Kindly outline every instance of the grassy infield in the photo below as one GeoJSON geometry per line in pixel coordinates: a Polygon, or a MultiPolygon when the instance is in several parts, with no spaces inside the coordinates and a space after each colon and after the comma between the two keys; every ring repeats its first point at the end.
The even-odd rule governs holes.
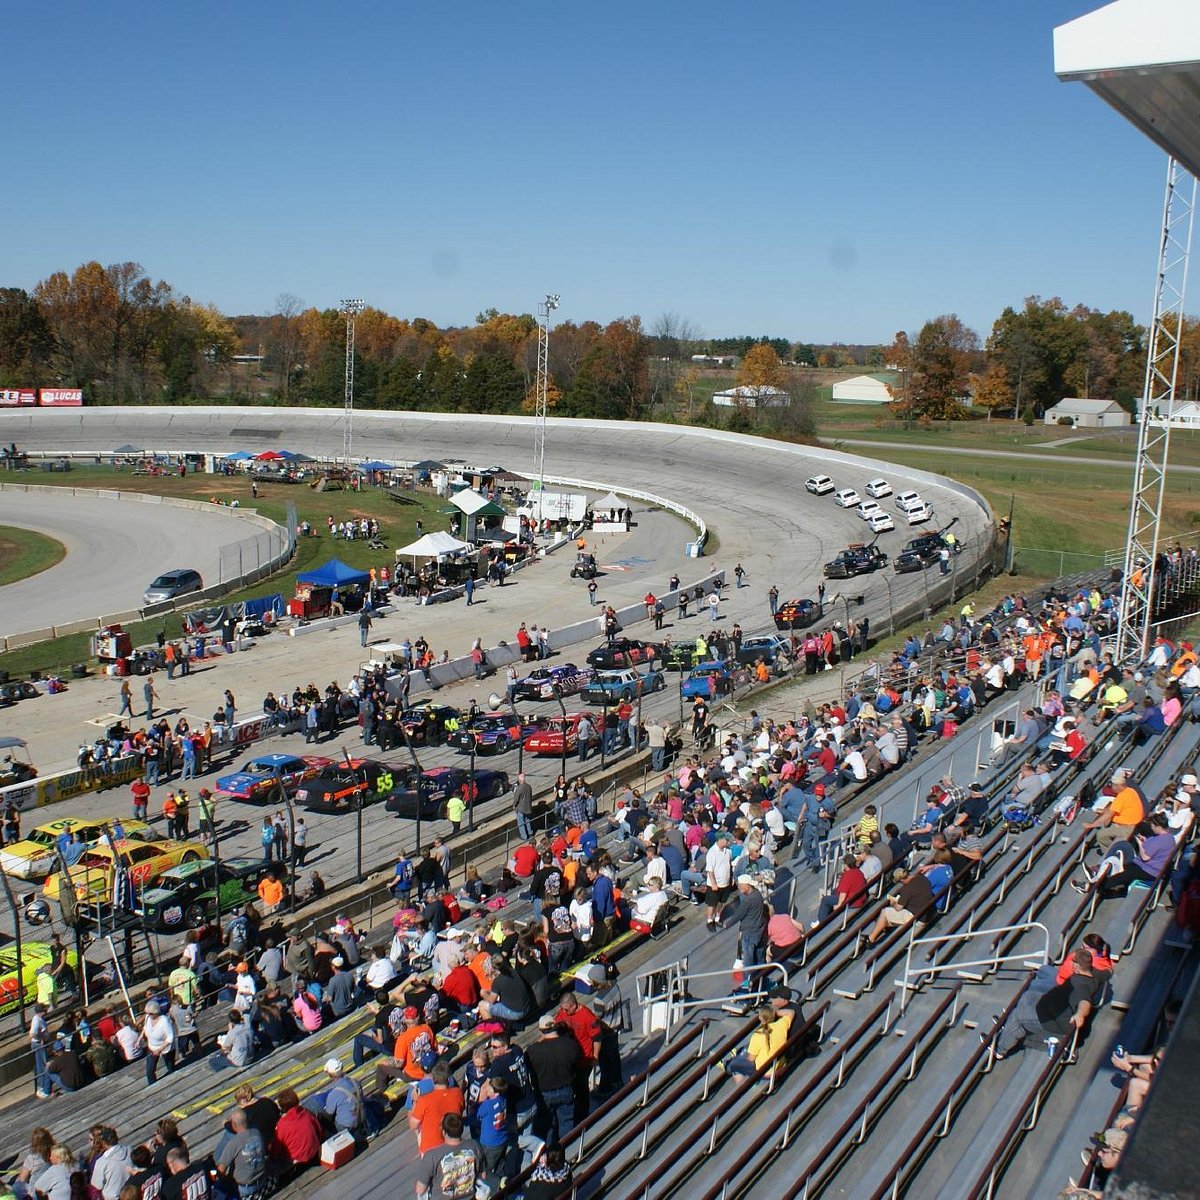
{"type": "MultiPolygon", "coordinates": [[[[1099,555],[1124,545],[1135,433],[1095,435],[1057,448],[1039,448],[1039,444],[1081,436],[1070,430],[1039,426],[1030,429],[1007,420],[939,424],[934,427],[905,429],[902,422],[872,406],[834,405],[825,386],[819,390],[818,425],[823,443],[855,453],[857,440],[896,442],[897,449],[861,447],[862,454],[947,474],[978,489],[1001,516],[1013,505],[1017,563],[1022,585],[1099,565],[1099,555]],[[1046,463],[939,453],[947,446],[1044,454],[1046,463]],[[1086,465],[1055,461],[1062,456],[1101,458],[1112,465],[1086,465]]],[[[206,476],[159,479],[115,475],[109,468],[85,468],[55,480],[78,486],[119,486],[195,498],[234,498],[282,522],[289,498],[323,536],[303,542],[293,563],[275,579],[272,589],[261,583],[235,600],[277,589],[290,596],[295,576],[335,554],[355,566],[381,565],[390,555],[366,550],[365,543],[332,543],[324,534],[325,517],[377,516],[392,548],[411,539],[416,519],[423,519],[426,530],[444,527],[436,500],[418,496],[418,507],[396,505],[380,492],[315,494],[304,486],[262,486],[258,502],[251,500],[248,481],[225,481],[206,476]]],[[[49,539],[0,528],[0,584],[51,565],[61,557],[62,548],[49,539]],[[10,539],[21,543],[21,556],[5,554],[10,539]]],[[[13,673],[57,669],[88,657],[86,635],[0,655],[0,667],[13,673]]],[[[1168,473],[1163,526],[1174,534],[1200,528],[1200,473],[1168,473]]],[[[1171,464],[1200,467],[1200,436],[1175,433],[1172,440],[1171,464]]],[[[162,620],[134,627],[135,640],[151,640],[162,620]]],[[[178,616],[166,619],[168,636],[178,632],[178,616]]],[[[728,382],[714,373],[714,388],[728,382]]]]}

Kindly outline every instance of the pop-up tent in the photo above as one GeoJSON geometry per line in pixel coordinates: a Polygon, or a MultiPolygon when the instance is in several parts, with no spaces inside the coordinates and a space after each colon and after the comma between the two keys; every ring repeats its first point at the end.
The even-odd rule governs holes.
{"type": "Polygon", "coordinates": [[[337,587],[364,586],[369,583],[369,573],[356,569],[335,558],[315,569],[298,575],[296,581],[322,587],[337,587]]]}
{"type": "Polygon", "coordinates": [[[395,551],[396,556],[409,555],[416,557],[440,557],[460,553],[471,549],[470,544],[460,540],[443,531],[427,533],[412,543],[395,551]]]}

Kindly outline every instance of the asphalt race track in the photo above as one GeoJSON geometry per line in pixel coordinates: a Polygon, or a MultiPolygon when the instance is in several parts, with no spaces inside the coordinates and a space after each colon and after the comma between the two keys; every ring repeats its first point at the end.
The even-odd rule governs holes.
{"type": "MultiPolygon", "coordinates": [[[[838,485],[861,488],[872,477],[884,474],[898,492],[909,485],[934,503],[936,526],[958,517],[956,532],[965,547],[960,566],[965,569],[981,548],[992,517],[975,493],[944,478],[848,454],[693,427],[556,419],[547,424],[546,474],[648,490],[687,506],[702,517],[719,538],[719,562],[729,570],[740,560],[752,579],[776,583],[783,598],[814,595],[820,565],[851,541],[870,541],[869,531],[856,515],[804,491],[804,478],[819,472],[830,474],[838,485]]],[[[337,410],[213,407],[112,407],[66,410],[33,409],[0,414],[0,439],[25,449],[58,452],[110,451],[133,436],[149,451],[258,451],[275,447],[322,456],[341,455],[343,414],[337,410]]],[[[453,458],[475,465],[500,465],[519,472],[533,469],[533,418],[441,414],[358,412],[354,420],[354,455],[394,461],[453,458]]],[[[876,620],[889,602],[882,573],[849,581],[848,594],[866,594],[876,620]]],[[[97,567],[88,591],[128,584],[128,558],[113,557],[97,567]]],[[[60,591],[48,572],[29,581],[31,602],[52,601],[60,591]]],[[[895,603],[923,586],[921,576],[893,576],[887,571],[895,603]]],[[[900,522],[894,532],[881,535],[880,544],[893,555],[911,534],[900,522]]],[[[151,576],[140,560],[136,575],[139,590],[151,576]]],[[[882,506],[895,512],[891,497],[882,506]]]]}
{"type": "MultiPolygon", "coordinates": [[[[252,535],[257,529],[219,509],[211,512],[73,495],[64,487],[61,494],[0,492],[0,523],[31,529],[60,540],[68,551],[61,563],[35,576],[0,587],[0,636],[140,608],[145,587],[161,572],[178,567],[196,568],[208,584],[218,582],[221,547],[252,535]]],[[[42,482],[26,475],[19,482],[42,482]]]]}

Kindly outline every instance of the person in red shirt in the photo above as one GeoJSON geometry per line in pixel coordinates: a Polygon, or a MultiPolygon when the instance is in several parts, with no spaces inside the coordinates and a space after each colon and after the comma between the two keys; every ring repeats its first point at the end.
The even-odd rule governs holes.
{"type": "Polygon", "coordinates": [[[445,1006],[451,1013],[468,1011],[477,1005],[480,997],[480,984],[475,974],[465,964],[459,963],[448,972],[441,985],[440,992],[445,1006]]]}
{"type": "Polygon", "coordinates": [[[598,1043],[602,1034],[602,1027],[600,1021],[592,1011],[580,1003],[574,992],[567,992],[562,996],[559,1009],[555,1014],[556,1021],[568,1027],[578,1044],[588,1069],[596,1061],[598,1050],[598,1043]]]}
{"type": "Polygon", "coordinates": [[[512,869],[514,874],[522,878],[529,878],[539,866],[540,856],[536,847],[531,841],[517,847],[514,853],[512,869]]]}
{"type": "Polygon", "coordinates": [[[817,920],[814,926],[827,920],[834,914],[847,907],[858,909],[865,904],[867,897],[867,888],[865,876],[859,867],[853,854],[847,854],[844,859],[844,867],[833,892],[822,896],[817,920]]]}
{"type": "Polygon", "coordinates": [[[291,1087],[282,1091],[276,1099],[281,1115],[276,1125],[270,1152],[271,1157],[277,1161],[303,1166],[313,1163],[318,1158],[323,1137],[323,1132],[318,1118],[300,1104],[297,1093],[291,1087]]]}

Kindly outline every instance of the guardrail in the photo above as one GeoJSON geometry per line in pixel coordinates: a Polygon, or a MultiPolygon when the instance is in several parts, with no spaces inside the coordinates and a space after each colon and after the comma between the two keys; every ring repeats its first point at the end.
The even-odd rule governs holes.
{"type": "MultiPolygon", "coordinates": [[[[179,603],[171,601],[156,605],[0,636],[0,652],[10,651],[68,635],[99,630],[108,625],[139,621],[211,600],[267,577],[292,558],[295,548],[296,513],[294,505],[289,505],[287,528],[252,510],[219,506],[219,511],[259,527],[259,534],[220,547],[219,581],[198,593],[191,594],[179,603]]],[[[0,492],[54,495],[64,494],[96,500],[130,501],[207,512],[214,510],[212,503],[121,489],[60,487],[52,485],[0,482],[0,492]]]]}

